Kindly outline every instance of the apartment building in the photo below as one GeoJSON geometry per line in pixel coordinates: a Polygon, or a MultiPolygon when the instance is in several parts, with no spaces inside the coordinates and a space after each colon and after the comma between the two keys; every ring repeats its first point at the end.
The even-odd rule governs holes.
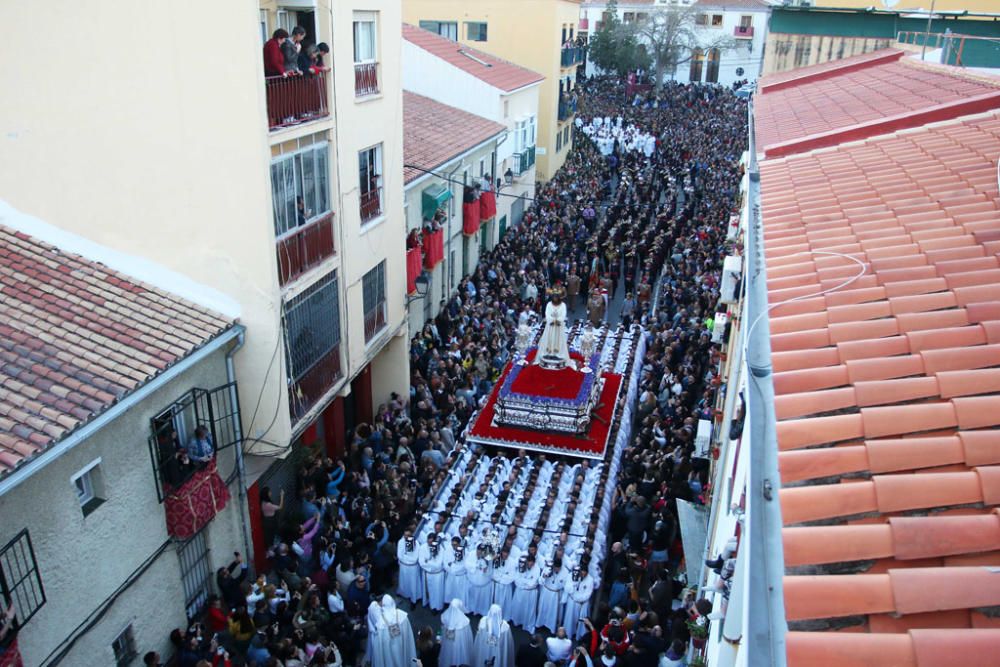
{"type": "Polygon", "coordinates": [[[409,327],[411,336],[418,334],[425,323],[437,315],[444,302],[458,286],[462,278],[475,271],[481,254],[489,250],[497,219],[496,193],[491,175],[497,161],[498,141],[506,136],[506,126],[410,91],[404,91],[404,172],[407,227],[407,290],[409,294],[409,327]]]}
{"type": "MultiPolygon", "coordinates": [[[[771,6],[763,0],[625,0],[617,4],[618,19],[625,25],[642,24],[654,12],[688,8],[696,13],[694,29],[698,45],[682,57],[676,71],[667,73],[668,79],[684,83],[715,83],[728,86],[739,80],[755,81],[762,72],[768,23],[771,6]]],[[[580,28],[589,39],[607,19],[606,2],[598,0],[585,2],[581,6],[580,28]]],[[[587,61],[586,74],[590,76],[599,72],[593,62],[587,61]]]]}
{"type": "Polygon", "coordinates": [[[232,358],[244,341],[245,330],[234,318],[167,290],[185,285],[182,278],[148,262],[102,247],[5,206],[0,206],[0,397],[0,608],[14,610],[13,639],[5,637],[0,665],[133,665],[148,649],[169,655],[169,632],[197,614],[214,590],[213,573],[249,550],[239,402],[232,358]],[[180,458],[182,448],[199,462],[189,464],[180,458]]]}
{"type": "Polygon", "coordinates": [[[562,166],[572,145],[572,124],[576,111],[574,92],[577,66],[583,61],[584,51],[574,46],[578,33],[580,5],[578,0],[521,0],[513,4],[507,0],[403,0],[403,17],[407,23],[436,33],[455,42],[504,59],[540,74],[545,78],[539,87],[535,158],[537,179],[547,180],[562,166]]]}
{"type": "Polygon", "coordinates": [[[539,94],[544,77],[538,73],[487,53],[458,43],[430,31],[403,24],[403,89],[506,126],[507,134],[499,137],[495,154],[474,162],[470,171],[477,177],[490,174],[493,189],[497,192],[495,224],[485,220],[480,235],[482,248],[491,249],[509,229],[518,225],[528,204],[534,197],[536,168],[536,144],[538,128],[539,94]]]}
{"type": "Polygon", "coordinates": [[[47,24],[47,40],[61,47],[31,68],[6,68],[0,78],[8,90],[19,90],[16,103],[2,105],[0,123],[7,138],[0,150],[0,197],[22,211],[124,253],[152,260],[239,304],[239,320],[247,329],[245,346],[235,357],[250,478],[277,486],[290,483],[287,469],[310,444],[338,451],[353,425],[370,419],[375,405],[408,388],[401,117],[400,6],[396,0],[295,0],[251,6],[231,0],[210,3],[137,1],[121,6],[87,0],[62,9],[55,21],[47,9],[24,2],[0,7],[0,18],[17,36],[6,43],[12,53],[36,48],[33,25],[47,24]],[[301,76],[265,76],[261,49],[277,28],[291,31],[304,27],[303,51],[321,43],[328,45],[321,70],[301,76]],[[194,34],[210,30],[214,58],[206,58],[194,34]]]}

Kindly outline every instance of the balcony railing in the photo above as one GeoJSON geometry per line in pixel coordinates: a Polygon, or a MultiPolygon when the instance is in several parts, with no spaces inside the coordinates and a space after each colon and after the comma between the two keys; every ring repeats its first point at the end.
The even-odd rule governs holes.
{"type": "Polygon", "coordinates": [[[296,125],[329,116],[327,89],[327,71],[311,76],[267,77],[265,81],[269,129],[274,130],[296,125]]]}
{"type": "Polygon", "coordinates": [[[360,196],[360,216],[363,224],[380,216],[382,212],[381,201],[381,197],[382,187],[376,187],[366,192],[362,192],[360,196]]]}
{"type": "Polygon", "coordinates": [[[584,49],[581,47],[564,47],[561,52],[561,67],[570,67],[583,61],[584,49]]]}
{"type": "Polygon", "coordinates": [[[356,97],[362,97],[379,94],[378,62],[369,62],[367,63],[355,63],[355,91],[356,97]]]}
{"type": "Polygon", "coordinates": [[[535,147],[533,146],[518,153],[514,153],[512,157],[513,161],[512,171],[515,176],[519,176],[527,172],[535,164],[535,147]]]}
{"type": "Polygon", "coordinates": [[[734,37],[738,39],[752,39],[754,35],[754,28],[749,26],[736,26],[734,29],[734,37]]]}
{"type": "Polygon", "coordinates": [[[558,120],[561,121],[566,120],[574,115],[577,110],[577,103],[572,100],[563,100],[559,102],[558,109],[558,120]]]}
{"type": "Polygon", "coordinates": [[[290,400],[290,412],[293,423],[298,421],[342,378],[340,345],[338,343],[314,364],[297,380],[293,381],[293,390],[290,400]]]}
{"type": "Polygon", "coordinates": [[[382,300],[370,311],[365,313],[364,318],[364,325],[365,343],[370,342],[380,330],[386,327],[387,321],[386,303],[382,300]]]}
{"type": "Polygon", "coordinates": [[[320,263],[325,259],[334,255],[333,214],[331,213],[315,221],[299,228],[276,241],[276,250],[280,284],[284,285],[320,263]]]}

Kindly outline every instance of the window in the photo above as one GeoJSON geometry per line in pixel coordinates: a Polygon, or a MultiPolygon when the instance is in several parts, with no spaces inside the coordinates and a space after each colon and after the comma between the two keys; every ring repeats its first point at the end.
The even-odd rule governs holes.
{"type": "Polygon", "coordinates": [[[380,144],[359,152],[359,170],[360,210],[361,220],[363,224],[380,216],[382,211],[381,202],[382,146],[380,144]]]}
{"type": "Polygon", "coordinates": [[[449,264],[448,268],[449,276],[449,291],[455,288],[455,271],[457,250],[453,249],[450,254],[449,264]]]}
{"type": "Polygon", "coordinates": [[[276,14],[277,16],[277,27],[283,29],[290,34],[294,26],[293,25],[292,18],[287,10],[278,10],[276,14]]]}
{"type": "Polygon", "coordinates": [[[189,619],[193,619],[200,615],[210,592],[211,570],[209,565],[207,544],[204,529],[180,546],[177,552],[180,561],[181,577],[184,590],[187,615],[189,619]]]}
{"type": "Polygon", "coordinates": [[[478,175],[480,179],[484,176],[486,172],[485,168],[486,158],[480,158],[479,163],[479,171],[478,175]]]}
{"type": "Polygon", "coordinates": [[[740,28],[748,28],[752,27],[753,19],[752,15],[742,15],[740,19],[740,28]]]}
{"type": "Polygon", "coordinates": [[[271,163],[271,179],[275,235],[279,238],[330,213],[328,144],[325,142],[313,145],[294,153],[282,155],[271,163]]]}
{"type": "Polygon", "coordinates": [[[115,659],[115,663],[117,667],[123,667],[132,663],[138,654],[135,647],[135,640],[132,625],[130,624],[112,641],[112,648],[115,659]]]}
{"type": "Polygon", "coordinates": [[[503,107],[503,116],[505,119],[509,117],[510,109],[510,104],[509,100],[504,100],[503,107]]]}
{"type": "Polygon", "coordinates": [[[696,25],[703,26],[708,26],[708,15],[703,13],[699,13],[696,17],[695,21],[696,25]]]}
{"type": "Polygon", "coordinates": [[[556,152],[559,152],[562,148],[562,134],[561,132],[557,132],[556,139],[556,152]]]}
{"type": "Polygon", "coordinates": [[[635,12],[625,12],[623,18],[623,24],[629,24],[635,22],[635,12]]]}
{"type": "Polygon", "coordinates": [[[563,131],[563,145],[568,147],[570,142],[570,125],[567,125],[563,131]]]}
{"type": "Polygon", "coordinates": [[[535,145],[536,141],[536,115],[532,115],[528,118],[527,127],[527,139],[526,146],[531,147],[535,145]]]}
{"type": "Polygon", "coordinates": [[[701,82],[704,55],[702,49],[696,47],[692,52],[689,75],[689,82],[701,82]]]}
{"type": "Polygon", "coordinates": [[[377,61],[376,25],[375,14],[370,12],[355,12],[353,24],[354,48],[354,63],[369,63],[377,61]]]}
{"type": "Polygon", "coordinates": [[[712,15],[711,23],[712,27],[721,27],[723,23],[723,15],[719,14],[712,15]]]}
{"type": "Polygon", "coordinates": [[[294,384],[300,382],[311,369],[339,346],[340,340],[339,284],[336,271],[333,271],[287,302],[284,311],[286,343],[286,356],[289,380],[294,384]]]}
{"type": "Polygon", "coordinates": [[[363,276],[363,295],[365,342],[370,342],[378,332],[385,328],[387,323],[387,311],[385,295],[385,261],[383,261],[363,276]]]}
{"type": "Polygon", "coordinates": [[[425,30],[435,33],[452,41],[457,41],[457,22],[437,21],[428,21],[420,20],[419,27],[425,30]]]}
{"type": "Polygon", "coordinates": [[[708,51],[705,81],[708,83],[717,83],[718,81],[720,58],[720,50],[717,48],[713,48],[708,51]]]}
{"type": "Polygon", "coordinates": [[[13,605],[15,610],[14,629],[19,631],[46,602],[46,598],[28,530],[24,528],[0,550],[0,595],[5,608],[9,605],[13,605]]]}
{"type": "Polygon", "coordinates": [[[266,42],[269,38],[268,31],[268,15],[267,10],[259,10],[259,15],[260,27],[262,42],[266,42]]]}
{"type": "Polygon", "coordinates": [[[71,479],[74,486],[79,504],[85,517],[94,511],[106,499],[102,472],[100,466],[101,460],[97,459],[75,474],[71,479]]]}
{"type": "Polygon", "coordinates": [[[487,41],[487,22],[466,22],[466,40],[473,41],[483,42],[487,41]]]}
{"type": "Polygon", "coordinates": [[[646,22],[648,18],[648,14],[644,12],[638,12],[636,15],[636,21],[638,24],[642,24],[646,22]]]}

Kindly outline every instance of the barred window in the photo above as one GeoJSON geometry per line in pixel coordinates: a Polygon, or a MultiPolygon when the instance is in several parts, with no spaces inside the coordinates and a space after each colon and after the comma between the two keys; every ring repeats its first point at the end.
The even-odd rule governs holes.
{"type": "Polygon", "coordinates": [[[18,630],[47,602],[29,533],[25,527],[0,550],[0,593],[5,610],[11,604],[15,610],[15,630],[18,630]]]}
{"type": "Polygon", "coordinates": [[[383,261],[363,276],[363,296],[365,336],[366,343],[370,341],[378,331],[385,327],[387,322],[385,291],[385,261],[383,261]]]}
{"type": "Polygon", "coordinates": [[[280,237],[325,215],[330,212],[328,144],[324,142],[278,158],[271,165],[271,178],[275,233],[276,237],[280,237]]]}
{"type": "Polygon", "coordinates": [[[320,360],[339,344],[341,337],[339,315],[339,288],[336,270],[325,276],[302,293],[285,304],[286,349],[290,380],[297,382],[320,360]]]}
{"type": "Polygon", "coordinates": [[[210,593],[211,570],[208,557],[209,553],[204,529],[191,538],[180,547],[177,553],[180,561],[182,582],[184,590],[186,610],[189,619],[195,618],[201,613],[210,593]]]}

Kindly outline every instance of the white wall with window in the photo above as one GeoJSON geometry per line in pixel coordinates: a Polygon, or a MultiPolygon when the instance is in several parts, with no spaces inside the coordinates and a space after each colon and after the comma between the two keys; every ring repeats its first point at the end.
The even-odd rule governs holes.
{"type": "Polygon", "coordinates": [[[310,145],[305,145],[295,151],[280,155],[271,161],[271,179],[275,234],[278,239],[331,213],[329,145],[326,141],[318,141],[310,145]]]}
{"type": "Polygon", "coordinates": [[[378,43],[377,32],[378,16],[377,12],[359,12],[355,11],[353,21],[353,35],[354,63],[372,63],[378,61],[378,43]]]}
{"type": "Polygon", "coordinates": [[[383,197],[383,154],[382,143],[359,151],[358,157],[359,191],[362,224],[368,223],[380,217],[383,211],[382,203],[383,197]]]}
{"type": "Polygon", "coordinates": [[[106,495],[105,485],[100,465],[102,461],[98,458],[73,475],[71,479],[77,494],[77,499],[84,516],[88,515],[104,502],[106,495]]]}
{"type": "Polygon", "coordinates": [[[488,24],[485,22],[465,22],[466,34],[466,39],[470,41],[479,42],[484,42],[488,41],[488,24]]]}
{"type": "Polygon", "coordinates": [[[419,20],[419,27],[439,35],[453,41],[458,41],[458,23],[453,21],[419,20]]]}

